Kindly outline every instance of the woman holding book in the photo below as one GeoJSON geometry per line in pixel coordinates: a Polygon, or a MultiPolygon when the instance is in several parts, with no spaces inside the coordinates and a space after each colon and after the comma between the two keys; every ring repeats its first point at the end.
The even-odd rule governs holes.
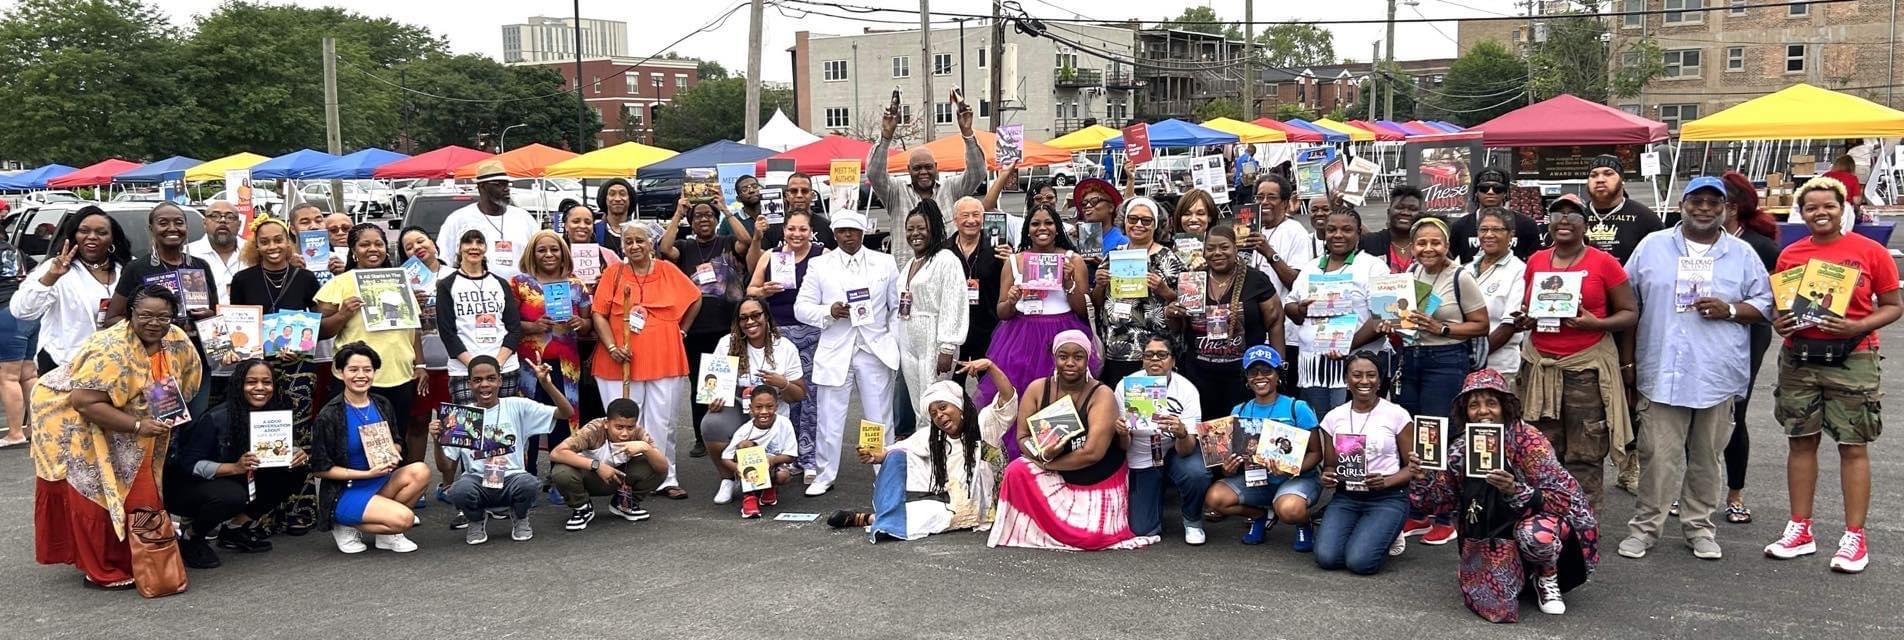
{"type": "Polygon", "coordinates": [[[995,498],[1005,461],[999,442],[1018,412],[1018,399],[1009,382],[990,360],[982,359],[960,363],[960,373],[993,378],[1000,393],[982,409],[976,407],[961,385],[950,380],[934,382],[917,400],[930,416],[929,428],[919,430],[881,452],[860,447],[857,451],[861,463],[879,465],[873,489],[873,511],[837,511],[826,522],[833,528],[864,527],[873,543],[884,539],[915,540],[947,531],[966,530],[987,531],[991,526],[997,505],[995,498]]]}
{"type": "MultiPolygon", "coordinates": [[[[758,298],[749,297],[742,302],[733,321],[731,332],[717,341],[711,355],[734,357],[737,364],[735,388],[707,403],[707,413],[700,426],[709,449],[725,451],[734,434],[748,418],[747,404],[740,402],[747,390],[765,386],[776,391],[776,412],[784,418],[792,415],[791,404],[807,399],[804,364],[793,342],[782,335],[780,325],[768,312],[768,304],[758,298]]],[[[723,480],[713,500],[717,504],[728,504],[737,488],[733,469],[717,459],[713,463],[723,480]]]]}
{"type": "Polygon", "coordinates": [[[322,480],[319,487],[320,525],[330,527],[338,550],[349,555],[366,550],[359,531],[375,535],[375,547],[399,553],[412,552],[418,547],[404,535],[417,523],[411,506],[428,489],[430,470],[423,462],[402,462],[394,419],[404,417],[386,397],[375,393],[375,379],[385,363],[378,353],[364,342],[349,342],[339,346],[332,358],[343,389],[319,411],[309,460],[311,473],[322,480]]]}
{"type": "Polygon", "coordinates": [[[1169,339],[1161,334],[1152,334],[1145,345],[1143,370],[1118,382],[1114,390],[1132,441],[1127,453],[1131,505],[1128,513],[1133,534],[1159,536],[1163,533],[1164,489],[1167,484],[1175,488],[1186,545],[1202,545],[1207,539],[1203,529],[1205,496],[1212,480],[1193,432],[1205,416],[1199,389],[1186,377],[1178,374],[1169,339]]]}
{"type": "MultiPolygon", "coordinates": [[[[580,407],[582,360],[579,344],[582,336],[593,334],[591,314],[592,301],[584,283],[573,275],[573,264],[568,243],[554,231],[540,230],[531,236],[526,248],[523,271],[510,282],[514,299],[520,303],[520,357],[528,362],[550,364],[551,380],[573,407],[580,407]]],[[[567,438],[568,434],[582,425],[579,410],[551,430],[533,449],[545,450],[567,438]]],[[[546,405],[554,404],[537,383],[534,367],[519,367],[517,388],[530,390],[528,397],[546,405]]],[[[536,474],[535,455],[524,457],[526,472],[536,474]]]]}
{"type": "Polygon", "coordinates": [[[1390,555],[1400,555],[1406,540],[1400,536],[1409,505],[1408,487],[1418,468],[1402,454],[1414,448],[1413,419],[1405,410],[1381,397],[1381,372],[1374,354],[1359,352],[1345,360],[1351,401],[1330,411],[1321,422],[1324,458],[1321,487],[1336,490],[1316,533],[1315,559],[1323,570],[1346,569],[1361,576],[1380,572],[1390,555]]]}
{"type": "MultiPolygon", "coordinates": [[[[1726,520],[1737,525],[1752,522],[1752,513],[1742,498],[1751,444],[1747,425],[1748,407],[1764,355],[1771,343],[1773,332],[1770,323],[1755,323],[1749,327],[1750,341],[1750,381],[1745,395],[1736,400],[1733,407],[1734,426],[1724,453],[1728,490],[1726,512],[1726,520]]],[[[1755,185],[1745,175],[1731,170],[1720,177],[1726,186],[1727,210],[1723,219],[1726,231],[1749,244],[1769,273],[1774,273],[1781,248],[1778,243],[1779,231],[1776,221],[1760,207],[1755,185]]]]}
{"type": "MultiPolygon", "coordinates": [[[[999,299],[995,309],[1000,320],[987,353],[991,359],[1014,384],[1047,376],[1055,364],[1049,346],[1058,334],[1074,330],[1090,336],[1085,262],[1077,255],[1054,207],[1039,207],[1028,213],[1022,226],[1019,249],[1009,260],[1009,268],[1001,271],[999,299]],[[1020,286],[1026,262],[1033,256],[1058,263],[1057,288],[1033,290],[1020,286]]],[[[976,402],[988,405],[997,390],[992,379],[986,378],[979,381],[976,402]]],[[[1019,456],[1015,437],[1007,437],[1003,446],[1008,460],[1019,456]]],[[[1087,367],[1092,371],[1098,370],[1099,361],[1093,356],[1087,367]]]]}
{"type": "MultiPolygon", "coordinates": [[[[192,342],[172,321],[182,304],[170,290],[154,284],[134,291],[129,320],[94,333],[69,353],[72,362],[42,376],[32,395],[33,440],[30,446],[35,468],[34,528],[36,559],[41,564],[72,564],[82,571],[86,586],[111,590],[134,587],[130,536],[141,535],[136,511],[164,509],[160,488],[160,471],[167,458],[173,429],[192,417],[182,409],[201,384],[202,366],[192,342]]],[[[97,243],[104,224],[85,235],[97,243]]]]}
{"type": "Polygon", "coordinates": [[[8,307],[15,319],[40,322],[39,351],[36,357],[37,373],[43,376],[57,366],[68,364],[81,344],[98,329],[103,321],[102,302],[111,298],[125,267],[132,259],[131,245],[116,220],[96,206],[87,206],[70,215],[55,233],[48,258],[21,283],[8,307]]]}
{"type": "Polygon", "coordinates": [[[523,334],[522,309],[511,284],[488,270],[486,259],[488,241],[480,230],[464,231],[458,239],[457,270],[438,280],[435,298],[438,318],[449,320],[438,324],[438,331],[448,354],[449,389],[452,402],[469,405],[474,399],[469,380],[468,363],[477,356],[491,356],[501,364],[501,397],[520,396],[517,377],[521,365],[515,356],[523,334]]]}
{"type": "MultiPolygon", "coordinates": [[[[448,354],[439,333],[435,299],[436,284],[456,270],[456,266],[442,260],[434,238],[420,226],[409,226],[400,233],[399,242],[404,254],[417,261],[431,276],[425,287],[412,289],[418,300],[420,316],[420,357],[424,363],[426,375],[417,381],[424,390],[415,404],[430,411],[451,400],[448,383],[448,354]]],[[[435,492],[439,501],[448,504],[447,489],[458,473],[457,463],[444,452],[440,444],[432,442],[427,445],[435,455],[436,467],[442,479],[435,492]]],[[[326,362],[319,369],[330,368],[326,362]]]]}
{"type": "MultiPolygon", "coordinates": [[[[362,297],[357,275],[364,270],[396,268],[389,258],[386,235],[381,224],[363,223],[352,227],[347,238],[349,249],[345,264],[346,272],[333,278],[319,290],[314,299],[321,314],[320,335],[339,344],[362,342],[381,356],[371,391],[390,405],[391,412],[384,414],[407,461],[421,460],[427,448],[424,428],[411,428],[416,399],[427,392],[427,387],[419,383],[418,378],[426,375],[427,369],[421,358],[421,332],[417,329],[400,328],[371,331],[367,328],[361,311],[367,303],[362,297]]],[[[342,362],[333,353],[333,369],[340,369],[342,362]]]]}
{"type": "Polygon", "coordinates": [[[1525,276],[1527,312],[1516,320],[1517,331],[1533,331],[1523,352],[1518,391],[1526,416],[1554,445],[1558,457],[1584,488],[1596,514],[1600,511],[1603,493],[1603,460],[1614,447],[1623,450],[1634,439],[1626,390],[1634,381],[1634,357],[1630,341],[1622,348],[1615,333],[1633,329],[1638,320],[1638,303],[1624,267],[1610,254],[1586,243],[1586,218],[1578,212],[1560,212],[1550,219],[1551,246],[1529,257],[1525,276]],[[1572,317],[1535,319],[1533,302],[1540,296],[1571,298],[1578,311],[1572,317]],[[1543,294],[1537,286],[1565,280],[1565,273],[1578,273],[1578,293],[1561,290],[1543,294]]]}
{"type": "Polygon", "coordinates": [[[1378,350],[1378,357],[1384,357],[1389,346],[1376,331],[1366,304],[1319,305],[1324,291],[1345,292],[1350,300],[1359,295],[1365,301],[1370,279],[1390,272],[1380,257],[1361,252],[1357,247],[1361,226],[1360,215],[1348,209],[1331,212],[1326,224],[1326,251],[1314,264],[1303,264],[1284,301],[1284,315],[1295,325],[1296,371],[1299,398],[1324,415],[1347,400],[1348,387],[1343,357],[1363,347],[1378,350]]]}
{"type": "Polygon", "coordinates": [[[1235,417],[1230,443],[1223,443],[1229,452],[1210,468],[1221,473],[1221,479],[1210,484],[1204,498],[1208,509],[1219,513],[1247,518],[1249,526],[1241,541],[1250,545],[1262,544],[1271,525],[1272,512],[1275,522],[1298,526],[1291,545],[1296,552],[1313,551],[1316,533],[1309,512],[1322,496],[1317,471],[1324,447],[1315,433],[1319,418],[1305,402],[1279,394],[1279,378],[1283,363],[1280,353],[1267,345],[1250,346],[1240,368],[1251,397],[1221,414],[1235,417]],[[1294,470],[1267,465],[1258,453],[1261,439],[1278,437],[1269,423],[1277,423],[1309,434],[1294,470]]]}
{"type": "MultiPolygon", "coordinates": [[[[1468,375],[1450,413],[1445,470],[1419,472],[1409,492],[1415,507],[1425,512],[1461,512],[1460,581],[1465,602],[1471,611],[1492,622],[1512,622],[1518,619],[1518,596],[1530,576],[1541,612],[1561,615],[1566,609],[1561,593],[1583,584],[1598,564],[1596,518],[1578,482],[1562,467],[1545,435],[1522,419],[1520,403],[1501,374],[1488,368],[1468,375]],[[1502,426],[1500,467],[1479,478],[1467,475],[1470,450],[1467,426],[1478,422],[1502,426]]],[[[1410,463],[1419,466],[1419,456],[1409,453],[1410,463]]]]}
{"type": "MultiPolygon", "coordinates": [[[[943,218],[935,201],[923,200],[906,218],[903,230],[912,255],[901,284],[900,317],[902,347],[899,370],[908,389],[922,390],[939,379],[948,377],[955,371],[955,361],[966,339],[970,320],[965,293],[966,274],[953,240],[945,234],[943,218]]],[[[911,422],[915,426],[929,423],[925,406],[915,406],[911,422]]],[[[896,406],[912,406],[911,397],[896,406]]]]}
{"type": "Polygon", "coordinates": [[[177,451],[166,465],[164,495],[168,511],[192,519],[181,541],[181,555],[189,568],[215,568],[221,564],[207,537],[216,532],[219,546],[246,554],[270,551],[265,519],[307,482],[309,428],[292,416],[291,404],[278,391],[276,369],[268,360],[253,358],[236,363],[225,401],[194,421],[175,436],[177,451]],[[258,417],[270,418],[273,413],[283,415],[282,426],[306,432],[305,443],[260,441],[251,435],[258,417]],[[288,452],[289,461],[265,460],[282,452],[288,452]]]}
{"type": "MultiPolygon", "coordinates": [[[[315,297],[320,288],[317,278],[311,271],[297,267],[294,261],[298,251],[294,233],[284,220],[261,214],[252,221],[250,229],[251,241],[240,250],[244,261],[252,266],[233,274],[230,292],[232,305],[259,306],[263,317],[272,318],[275,314],[315,311],[315,297]]],[[[319,368],[313,361],[314,353],[280,347],[275,354],[266,354],[264,361],[274,372],[273,396],[292,412],[297,429],[293,431],[293,444],[300,449],[311,447],[310,421],[317,411],[314,397],[319,368]]],[[[294,487],[295,491],[270,516],[262,519],[265,532],[274,532],[280,529],[299,535],[311,529],[316,523],[316,494],[307,487],[294,487]]],[[[232,380],[239,380],[244,372],[237,372],[232,380]]],[[[239,396],[227,395],[227,404],[239,396]]]]}
{"type": "Polygon", "coordinates": [[[1284,346],[1282,310],[1269,275],[1243,265],[1237,256],[1236,226],[1224,221],[1208,231],[1203,250],[1205,266],[1201,271],[1180,275],[1180,281],[1199,278],[1203,281],[1194,297],[1181,297],[1164,309],[1173,332],[1184,337],[1184,356],[1179,369],[1200,390],[1202,416],[1219,416],[1251,397],[1247,383],[1234,379],[1247,348],[1267,344],[1281,352],[1284,346]]]}
{"type": "MultiPolygon", "coordinates": [[[[754,239],[739,217],[714,202],[690,203],[684,196],[678,203],[672,218],[663,225],[663,231],[654,248],[656,254],[677,266],[701,290],[703,301],[693,323],[685,325],[684,347],[690,372],[701,368],[701,356],[710,352],[716,340],[727,333],[736,306],[744,296],[743,278],[749,247],[754,239]],[[677,237],[685,215],[690,233],[687,237],[677,237]],[[723,223],[734,235],[718,235],[723,223]]],[[[697,426],[705,416],[704,405],[693,404],[691,414],[696,436],[690,455],[697,458],[705,455],[704,439],[697,426]]]]}
{"type": "Polygon", "coordinates": [[[1049,347],[1056,364],[1051,374],[1028,383],[1025,397],[1034,398],[1033,404],[1020,403],[1017,423],[1036,426],[1061,421],[1057,431],[1035,429],[1016,437],[1024,456],[1008,464],[999,485],[997,515],[987,545],[1071,551],[1140,548],[1158,542],[1158,536],[1134,536],[1128,519],[1129,500],[1126,458],[1132,435],[1121,422],[1114,392],[1093,376],[1088,368],[1093,345],[1087,333],[1069,329],[1056,336],[1049,347]],[[1040,448],[1039,439],[1067,431],[1071,436],[1040,448]],[[1037,415],[1060,406],[1071,410],[1056,418],[1037,415]],[[1069,419],[1076,419],[1078,424],[1063,425],[1069,419]]]}
{"type": "Polygon", "coordinates": [[[593,229],[595,217],[594,211],[586,205],[577,204],[564,212],[560,228],[560,237],[571,246],[579,244],[591,244],[595,242],[593,229]]]}
{"type": "Polygon", "coordinates": [[[693,324],[703,300],[700,289],[672,262],[657,260],[653,243],[660,232],[653,223],[628,223],[620,232],[626,261],[607,266],[591,300],[591,317],[599,343],[592,360],[592,372],[604,403],[623,398],[634,398],[654,420],[644,425],[652,431],[662,456],[670,462],[669,476],[656,493],[672,499],[686,499],[687,493],[680,488],[674,464],[673,417],[680,402],[693,400],[688,393],[687,377],[692,374],[683,343],[685,327],[693,324]]]}
{"type": "MultiPolygon", "coordinates": [[[[793,343],[798,351],[802,371],[810,371],[822,329],[799,322],[793,313],[801,285],[807,281],[808,259],[822,254],[826,249],[813,241],[812,216],[811,212],[788,212],[782,226],[783,243],[772,249],[770,259],[762,260],[756,256],[747,293],[749,297],[765,300],[773,325],[780,334],[793,343]]],[[[800,451],[797,464],[804,471],[804,479],[809,485],[817,474],[815,447],[817,429],[817,402],[808,398],[790,402],[788,409],[800,451]]],[[[764,215],[755,220],[756,234],[764,234],[771,226],[764,215]]]]}
{"type": "Polygon", "coordinates": [[[1134,197],[1125,202],[1118,223],[1129,238],[1124,244],[1106,247],[1112,250],[1142,250],[1146,258],[1146,275],[1141,297],[1127,298],[1117,296],[1111,286],[1111,264],[1109,259],[1098,268],[1092,294],[1093,304],[1101,306],[1102,314],[1099,318],[1104,355],[1103,378],[1116,381],[1141,369],[1141,347],[1151,333],[1165,333],[1164,307],[1177,299],[1177,276],[1187,269],[1183,260],[1166,240],[1171,232],[1165,212],[1155,201],[1145,197],[1134,197]]]}

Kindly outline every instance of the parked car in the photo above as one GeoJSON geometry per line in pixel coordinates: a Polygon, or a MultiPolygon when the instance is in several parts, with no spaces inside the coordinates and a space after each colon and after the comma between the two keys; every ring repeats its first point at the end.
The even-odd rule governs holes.
{"type": "MultiPolygon", "coordinates": [[[[373,180],[342,180],[344,209],[360,219],[365,217],[382,218],[394,209],[392,190],[373,180]]],[[[329,212],[331,201],[331,182],[326,180],[305,183],[300,189],[300,193],[305,201],[313,202],[329,212]]]]}
{"type": "Polygon", "coordinates": [[[114,202],[137,202],[151,204],[156,204],[164,201],[163,193],[159,191],[126,191],[115,195],[111,201],[114,202]]]}
{"type": "Polygon", "coordinates": [[[1027,189],[1034,180],[1049,180],[1053,186],[1061,187],[1074,186],[1080,180],[1098,175],[1101,167],[1079,155],[1070,162],[1041,166],[1028,167],[1020,171],[1019,189],[1027,189]]]}
{"type": "MultiPolygon", "coordinates": [[[[430,237],[435,238],[449,215],[457,210],[477,202],[481,198],[471,191],[439,190],[419,193],[410,202],[403,217],[391,219],[391,229],[396,230],[417,226],[425,230],[430,237]]],[[[456,249],[439,247],[437,252],[447,260],[453,260],[456,249]]],[[[392,241],[397,239],[392,233],[392,241]]]]}
{"type": "MultiPolygon", "coordinates": [[[[44,260],[57,229],[66,217],[93,203],[80,202],[49,204],[23,208],[3,224],[12,243],[20,251],[38,261],[44,260]]],[[[152,207],[149,203],[126,202],[109,202],[97,204],[117,222],[129,241],[135,255],[141,256],[150,254],[152,243],[148,220],[152,207]]],[[[201,239],[205,232],[201,213],[195,207],[183,207],[187,220],[187,243],[201,239]]]]}
{"type": "Polygon", "coordinates": [[[474,193],[473,184],[458,184],[452,179],[411,179],[392,182],[392,204],[395,214],[399,217],[406,215],[410,202],[421,195],[430,194],[474,193]]]}
{"type": "Polygon", "coordinates": [[[578,204],[586,204],[589,200],[581,181],[567,178],[545,178],[511,180],[511,204],[531,212],[538,213],[559,212],[578,204]]]}

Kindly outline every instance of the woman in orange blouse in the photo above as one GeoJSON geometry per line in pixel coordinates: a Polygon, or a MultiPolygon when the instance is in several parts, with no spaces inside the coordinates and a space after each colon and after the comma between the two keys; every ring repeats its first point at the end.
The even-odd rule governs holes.
{"type": "MultiPolygon", "coordinates": [[[[658,234],[650,223],[624,223],[621,236],[626,262],[608,264],[596,287],[592,303],[593,321],[598,340],[591,367],[603,404],[622,398],[634,399],[643,409],[643,426],[649,430],[661,455],[672,463],[674,450],[671,421],[677,412],[678,404],[687,398],[689,367],[683,345],[684,327],[691,325],[701,306],[700,290],[671,262],[655,260],[653,240],[658,234]]],[[[655,493],[673,499],[686,499],[671,463],[667,478],[655,493]]]]}

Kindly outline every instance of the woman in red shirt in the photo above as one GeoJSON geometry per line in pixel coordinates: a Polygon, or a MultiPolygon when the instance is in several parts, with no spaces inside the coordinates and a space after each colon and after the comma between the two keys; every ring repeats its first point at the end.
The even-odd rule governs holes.
{"type": "MultiPolygon", "coordinates": [[[[653,240],[657,234],[650,223],[625,223],[621,237],[626,262],[610,263],[597,284],[592,300],[592,320],[598,340],[591,367],[603,404],[622,398],[633,398],[643,409],[644,425],[654,437],[659,454],[673,463],[672,421],[679,403],[688,396],[687,378],[690,372],[684,346],[685,326],[690,326],[701,308],[700,289],[672,263],[655,259],[653,240]]],[[[667,478],[655,493],[673,499],[686,499],[671,464],[667,478]]]]}

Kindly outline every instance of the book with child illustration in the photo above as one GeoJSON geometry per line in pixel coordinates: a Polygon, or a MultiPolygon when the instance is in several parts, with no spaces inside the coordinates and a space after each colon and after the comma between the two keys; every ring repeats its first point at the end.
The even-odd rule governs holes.
{"type": "Polygon", "coordinates": [[[1307,452],[1311,432],[1279,421],[1262,420],[1262,428],[1254,455],[1256,463],[1275,475],[1292,476],[1300,474],[1303,460],[1307,452]]]}
{"type": "Polygon", "coordinates": [[[704,354],[701,360],[701,369],[697,378],[695,403],[707,405],[717,399],[728,399],[734,396],[738,377],[739,357],[720,354],[704,354]]]}
{"type": "Polygon", "coordinates": [[[1086,429],[1069,398],[1062,397],[1030,416],[1028,432],[1041,458],[1050,459],[1062,453],[1075,441],[1084,436],[1086,429]]]}
{"type": "Polygon", "coordinates": [[[772,479],[768,456],[764,446],[754,446],[737,449],[735,461],[740,478],[741,490],[745,492],[753,492],[772,488],[772,479]]]}
{"type": "Polygon", "coordinates": [[[1227,462],[1231,453],[1231,438],[1235,428],[1235,418],[1231,415],[1201,422],[1196,425],[1199,447],[1206,467],[1220,467],[1227,462]]]}
{"type": "Polygon", "coordinates": [[[1022,275],[1021,288],[1025,290],[1046,291],[1057,291],[1063,288],[1061,279],[1063,255],[1055,253],[1025,252],[1018,254],[1020,261],[1020,271],[1022,275]]]}
{"type": "Polygon", "coordinates": [[[1353,274],[1345,271],[1336,273],[1313,273],[1309,275],[1307,298],[1310,302],[1306,310],[1307,316],[1311,318],[1329,317],[1354,314],[1357,295],[1353,274]]]}
{"type": "Polygon", "coordinates": [[[293,439],[293,412],[289,410],[259,411],[249,413],[249,450],[258,460],[258,468],[290,468],[295,449],[293,439]]]}
{"type": "Polygon", "coordinates": [[[365,331],[371,332],[420,328],[420,314],[413,290],[409,286],[407,276],[403,269],[360,269],[350,272],[356,280],[359,298],[364,302],[359,311],[365,331]]]}
{"type": "Polygon", "coordinates": [[[1805,276],[1805,265],[1801,265],[1771,275],[1771,286],[1776,310],[1780,312],[1788,312],[1792,311],[1800,284],[1805,276]]]}
{"type": "Polygon", "coordinates": [[[318,312],[302,311],[282,311],[277,313],[265,315],[262,320],[263,347],[265,356],[275,357],[285,350],[300,354],[309,354],[315,349],[322,316],[318,312]]]}
{"type": "Polygon", "coordinates": [[[1840,319],[1844,317],[1861,271],[1856,268],[1812,258],[1806,265],[1792,309],[1800,321],[1808,326],[1814,326],[1828,319],[1840,319]]]}
{"type": "Polygon", "coordinates": [[[439,410],[440,426],[436,440],[441,446],[476,450],[485,449],[482,441],[485,411],[478,407],[444,403],[439,410]]]}

